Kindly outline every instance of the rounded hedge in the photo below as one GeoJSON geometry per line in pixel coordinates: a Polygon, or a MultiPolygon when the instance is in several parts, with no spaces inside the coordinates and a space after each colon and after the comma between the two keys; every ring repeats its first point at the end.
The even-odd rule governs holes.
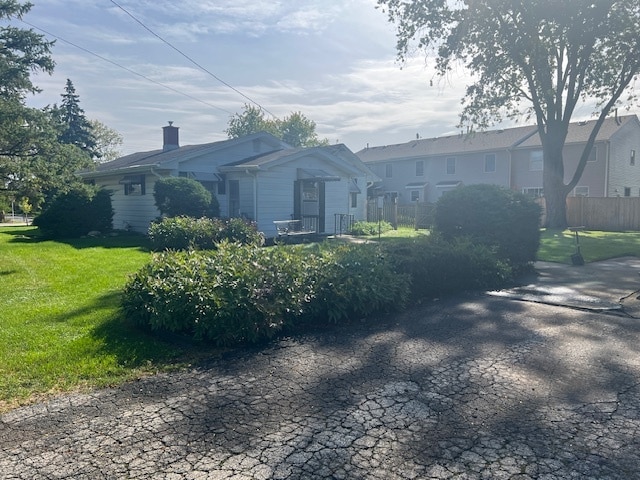
{"type": "Polygon", "coordinates": [[[519,193],[495,185],[480,184],[460,187],[444,194],[436,204],[434,227],[447,239],[467,237],[476,242],[496,248],[498,256],[507,260],[514,266],[519,267],[535,261],[540,241],[540,206],[531,198],[519,193]]]}
{"type": "Polygon", "coordinates": [[[66,192],[62,192],[54,196],[50,202],[46,204],[41,214],[34,219],[34,225],[38,226],[45,237],[52,238],[76,238],[93,231],[104,233],[112,230],[112,225],[114,212],[112,207],[110,191],[102,190],[97,190],[93,187],[86,185],[78,185],[66,192]]]}
{"type": "Polygon", "coordinates": [[[215,217],[219,216],[219,205],[216,197],[206,190],[204,186],[198,181],[184,177],[167,177],[156,181],[154,188],[154,195],[155,205],[162,214],[170,217],[179,216],[201,217],[206,216],[211,217],[215,217]]]}

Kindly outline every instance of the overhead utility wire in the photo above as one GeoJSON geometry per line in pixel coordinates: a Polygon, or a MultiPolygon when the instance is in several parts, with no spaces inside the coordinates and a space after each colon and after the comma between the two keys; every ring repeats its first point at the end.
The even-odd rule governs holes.
{"type": "Polygon", "coordinates": [[[150,33],[195,65],[203,71],[250,102],[254,104],[274,118],[278,117],[257,102],[210,71],[201,65],[161,36],[152,30],[141,21],[114,0],[110,0],[113,4],[125,13],[150,33]]]}
{"type": "Polygon", "coordinates": [[[122,69],[132,74],[142,78],[150,82],[172,91],[176,93],[208,106],[227,113],[232,116],[233,113],[225,109],[209,103],[162,83],[152,79],[129,68],[96,53],[72,42],[45,30],[21,19],[20,21],[31,27],[40,31],[54,38],[70,45],[98,58],[122,69]]]}

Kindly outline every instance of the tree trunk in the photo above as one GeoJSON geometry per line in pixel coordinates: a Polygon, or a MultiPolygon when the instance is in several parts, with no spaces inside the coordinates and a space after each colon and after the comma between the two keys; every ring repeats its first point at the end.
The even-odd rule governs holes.
{"type": "Polygon", "coordinates": [[[546,227],[554,229],[565,229],[567,226],[566,209],[566,200],[568,191],[564,182],[563,145],[566,134],[562,134],[562,128],[557,128],[550,127],[543,143],[543,187],[546,206],[546,227]]]}

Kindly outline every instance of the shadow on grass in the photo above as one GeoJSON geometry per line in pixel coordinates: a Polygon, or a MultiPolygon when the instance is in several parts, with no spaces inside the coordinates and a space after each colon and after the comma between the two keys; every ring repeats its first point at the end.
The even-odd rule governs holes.
{"type": "Polygon", "coordinates": [[[122,294],[118,289],[102,295],[91,302],[73,310],[67,311],[50,319],[54,322],[67,322],[82,321],[92,314],[102,318],[87,333],[91,346],[86,354],[97,357],[113,357],[117,365],[127,370],[134,370],[139,368],[157,370],[173,369],[185,364],[216,355],[219,350],[178,335],[150,331],[138,326],[127,320],[120,308],[122,294]],[[110,311],[108,315],[100,314],[104,311],[110,311]]]}
{"type": "Polygon", "coordinates": [[[49,242],[65,244],[77,249],[92,248],[133,248],[137,247],[144,251],[150,251],[150,246],[148,238],[141,234],[117,231],[107,236],[60,239],[53,239],[47,238],[42,235],[37,227],[25,227],[19,228],[13,227],[0,229],[0,233],[14,237],[8,243],[32,244],[44,242],[49,242]]]}

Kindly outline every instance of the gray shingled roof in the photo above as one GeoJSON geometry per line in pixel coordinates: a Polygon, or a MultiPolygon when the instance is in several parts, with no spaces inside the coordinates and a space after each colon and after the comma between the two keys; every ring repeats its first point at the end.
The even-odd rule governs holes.
{"type": "Polygon", "coordinates": [[[176,149],[164,152],[162,149],[145,152],[139,152],[124,156],[110,162],[99,164],[94,171],[101,172],[112,171],[139,166],[156,165],[166,164],[182,158],[186,155],[190,154],[194,154],[213,147],[222,147],[224,144],[233,142],[236,139],[231,139],[204,144],[182,146],[176,149]]]}
{"type": "Polygon", "coordinates": [[[536,126],[527,126],[507,129],[473,133],[416,140],[406,143],[386,146],[366,148],[356,153],[365,163],[395,159],[464,153],[468,152],[489,151],[511,148],[528,136],[536,132],[536,126]]]}
{"type": "MultiPolygon", "coordinates": [[[[605,120],[596,138],[596,141],[605,141],[610,139],[622,126],[631,121],[637,121],[636,115],[626,115],[628,116],[610,117],[605,120]]],[[[570,124],[568,133],[565,144],[585,143],[588,139],[596,120],[581,122],[575,122],[570,124]]],[[[518,146],[525,147],[541,147],[540,137],[536,134],[524,141],[518,146]]]]}
{"type": "MultiPolygon", "coordinates": [[[[401,144],[366,148],[356,153],[364,163],[382,162],[392,160],[441,155],[456,155],[464,153],[503,150],[518,147],[535,147],[541,145],[536,126],[524,126],[500,130],[496,130],[466,134],[415,140],[401,144]]],[[[571,123],[566,144],[586,142],[596,120],[584,122],[571,123]]],[[[597,137],[597,141],[608,140],[623,124],[638,118],[634,115],[629,115],[616,118],[608,118],[604,123],[597,137]]]]}

